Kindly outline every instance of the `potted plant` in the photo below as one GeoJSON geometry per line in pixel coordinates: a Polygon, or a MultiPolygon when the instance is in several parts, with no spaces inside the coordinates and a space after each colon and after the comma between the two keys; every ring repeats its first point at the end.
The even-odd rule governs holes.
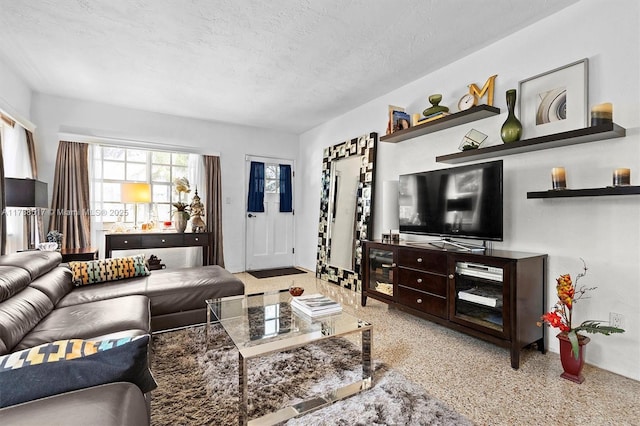
{"type": "Polygon", "coordinates": [[[560,342],[560,351],[561,361],[564,371],[560,376],[581,384],[584,380],[581,371],[584,364],[584,346],[591,340],[578,332],[597,333],[608,335],[615,333],[623,333],[624,329],[602,324],[606,321],[590,320],[583,321],[579,326],[574,327],[572,323],[573,306],[589,292],[597,288],[582,286],[576,289],[579,279],[585,276],[587,272],[586,264],[582,258],[583,272],[577,275],[574,284],[569,274],[564,274],[556,279],[556,287],[558,300],[551,310],[542,316],[538,326],[545,324],[559,329],[560,333],[556,336],[560,342]]]}
{"type": "Polygon", "coordinates": [[[173,216],[174,226],[178,232],[184,232],[187,226],[187,222],[190,218],[189,205],[183,202],[182,201],[182,194],[190,193],[190,184],[187,178],[183,177],[174,179],[175,190],[178,194],[178,202],[172,203],[176,210],[174,211],[173,216]]]}

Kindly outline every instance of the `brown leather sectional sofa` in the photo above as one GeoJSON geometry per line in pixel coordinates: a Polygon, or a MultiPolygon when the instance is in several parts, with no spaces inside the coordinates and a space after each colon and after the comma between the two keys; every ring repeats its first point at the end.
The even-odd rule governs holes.
{"type": "MultiPolygon", "coordinates": [[[[58,252],[31,251],[0,256],[0,356],[14,353],[47,343],[68,339],[106,340],[149,335],[154,331],[165,330],[204,322],[206,318],[205,299],[244,294],[244,284],[229,272],[218,266],[157,270],[146,276],[77,287],[72,284],[72,273],[62,262],[58,252]]],[[[137,425],[149,423],[148,398],[137,386],[122,380],[49,396],[0,408],[0,424],[42,424],[41,420],[62,424],[74,423],[78,420],[91,418],[91,424],[116,425],[137,425]],[[95,417],[95,412],[104,413],[95,417]]],[[[11,399],[13,390],[4,385],[10,384],[0,371],[0,403],[11,399]]],[[[56,377],[42,377],[43,382],[56,380],[56,377]]],[[[64,377],[66,381],[74,371],[64,377]]]]}

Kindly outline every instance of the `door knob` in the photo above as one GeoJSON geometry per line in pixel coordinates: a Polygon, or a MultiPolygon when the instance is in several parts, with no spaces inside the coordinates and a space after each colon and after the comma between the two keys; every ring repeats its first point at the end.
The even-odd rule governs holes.
{"type": "Polygon", "coordinates": [[[254,217],[254,214],[253,216],[250,212],[248,215],[249,219],[250,218],[254,217]]]}

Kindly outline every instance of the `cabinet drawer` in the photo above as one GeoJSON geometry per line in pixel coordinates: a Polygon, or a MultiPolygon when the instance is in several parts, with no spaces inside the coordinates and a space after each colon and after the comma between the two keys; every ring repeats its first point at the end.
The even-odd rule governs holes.
{"type": "Polygon", "coordinates": [[[184,240],[183,235],[175,234],[158,235],[154,235],[150,234],[150,235],[145,236],[144,240],[145,246],[152,248],[160,248],[164,246],[168,247],[179,246],[184,246],[184,240]]]}
{"type": "Polygon", "coordinates": [[[200,233],[193,233],[191,234],[184,234],[184,241],[186,245],[208,245],[208,234],[200,233]]]}
{"type": "Polygon", "coordinates": [[[447,319],[447,313],[446,298],[433,295],[402,286],[398,286],[398,302],[403,305],[418,310],[443,318],[447,319]]]}
{"type": "Polygon", "coordinates": [[[436,294],[440,296],[446,297],[447,291],[447,281],[446,276],[408,269],[402,268],[398,268],[398,284],[418,290],[436,294]]]}
{"type": "Polygon", "coordinates": [[[406,249],[400,249],[398,252],[398,264],[405,267],[419,269],[442,274],[445,275],[447,271],[447,258],[445,253],[430,252],[422,250],[406,249]]]}
{"type": "Polygon", "coordinates": [[[112,235],[108,237],[111,243],[112,249],[125,249],[128,247],[138,248],[141,244],[141,240],[140,236],[130,235],[112,235]]]}

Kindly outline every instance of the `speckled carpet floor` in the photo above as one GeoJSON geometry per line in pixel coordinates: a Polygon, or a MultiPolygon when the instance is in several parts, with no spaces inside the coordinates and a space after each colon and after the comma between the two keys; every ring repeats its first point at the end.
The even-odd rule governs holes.
{"type": "MultiPolygon", "coordinates": [[[[203,326],[154,335],[152,371],[160,387],[152,392],[151,409],[152,425],[234,425],[238,422],[237,363],[239,354],[220,326],[214,327],[207,345],[203,326]]],[[[249,418],[255,418],[330,389],[356,381],[361,377],[360,352],[357,346],[345,339],[331,339],[297,349],[249,361],[249,418]]],[[[471,422],[427,394],[422,387],[409,381],[401,374],[376,361],[374,381],[372,388],[323,408],[288,421],[286,425],[471,425],[471,422]]]]}

